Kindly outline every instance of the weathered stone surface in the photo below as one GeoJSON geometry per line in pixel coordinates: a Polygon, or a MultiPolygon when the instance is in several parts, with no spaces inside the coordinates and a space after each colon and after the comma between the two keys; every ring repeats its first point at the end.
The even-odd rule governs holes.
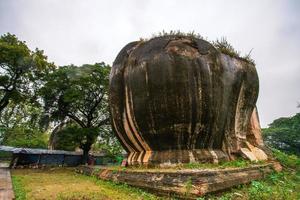
{"type": "Polygon", "coordinates": [[[202,162],[216,162],[223,160],[234,159],[241,151],[248,139],[253,146],[262,145],[262,141],[260,137],[260,129],[255,106],[258,94],[258,76],[254,65],[243,60],[222,53],[217,50],[209,42],[199,39],[192,39],[188,37],[166,36],[152,39],[148,41],[133,42],[128,44],[121,50],[113,64],[110,76],[110,103],[112,126],[123,147],[129,152],[128,161],[129,165],[140,164],[162,165],[171,163],[202,162]]]}
{"type": "Polygon", "coordinates": [[[266,154],[263,150],[259,148],[254,146],[248,142],[246,142],[246,144],[249,150],[253,153],[257,160],[267,160],[268,158],[266,154]]]}
{"type": "Polygon", "coordinates": [[[146,189],[160,195],[171,196],[188,199],[194,199],[205,194],[224,190],[231,187],[250,182],[253,180],[264,178],[268,174],[272,172],[278,163],[268,163],[244,168],[224,169],[208,169],[186,170],[170,171],[166,170],[154,171],[149,171],[115,170],[104,168],[94,168],[87,166],[79,167],[77,171],[87,175],[92,175],[104,180],[110,180],[115,182],[124,183],[129,185],[146,189]]]}
{"type": "Polygon", "coordinates": [[[241,148],[240,151],[242,156],[245,158],[249,159],[251,161],[258,161],[258,160],[252,151],[247,148],[241,148]]]}
{"type": "Polygon", "coordinates": [[[249,129],[247,133],[247,141],[248,141],[252,144],[259,147],[263,147],[264,145],[264,143],[262,137],[261,130],[258,113],[257,109],[255,108],[251,116],[249,125],[249,129]]]}

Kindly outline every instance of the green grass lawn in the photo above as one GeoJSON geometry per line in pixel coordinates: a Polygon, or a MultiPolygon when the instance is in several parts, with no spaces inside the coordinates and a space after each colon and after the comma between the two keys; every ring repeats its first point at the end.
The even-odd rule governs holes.
{"type": "MultiPolygon", "coordinates": [[[[99,180],[95,178],[75,173],[74,169],[68,168],[55,168],[51,169],[24,169],[12,170],[13,185],[16,194],[17,200],[57,200],[112,200],[116,199],[125,200],[133,200],[164,199],[135,188],[122,184],[115,184],[111,182],[99,180]]],[[[274,173],[267,176],[266,179],[259,181],[253,181],[249,184],[239,186],[223,193],[210,195],[197,199],[200,200],[217,200],[215,199],[225,200],[300,200],[300,159],[295,156],[290,156],[274,149],[274,154],[278,160],[282,163],[284,170],[279,173],[274,173]]],[[[245,161],[235,161],[231,163],[224,163],[221,168],[226,167],[247,167],[249,163],[245,161]]],[[[205,167],[201,165],[189,165],[183,167],[192,169],[205,167]]]]}
{"type": "Polygon", "coordinates": [[[56,200],[107,200],[111,199],[130,200],[150,200],[159,199],[158,197],[135,188],[122,184],[118,185],[110,182],[98,180],[95,178],[82,175],[75,173],[74,169],[62,168],[56,168],[52,169],[22,169],[12,170],[13,185],[17,200],[56,200]]]}

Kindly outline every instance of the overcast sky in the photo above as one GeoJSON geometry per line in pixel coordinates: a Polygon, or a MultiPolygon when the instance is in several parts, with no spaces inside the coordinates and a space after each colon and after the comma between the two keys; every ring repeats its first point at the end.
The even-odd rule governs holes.
{"type": "Polygon", "coordinates": [[[251,55],[255,59],[260,80],[260,92],[258,102],[258,107],[262,126],[265,127],[275,119],[282,116],[291,116],[300,111],[297,107],[297,101],[300,101],[300,1],[276,0],[231,0],[176,0],[98,0],[0,0],[0,35],[8,32],[16,34],[19,39],[27,42],[28,46],[33,49],[37,47],[44,50],[49,59],[58,65],[93,63],[103,61],[111,65],[121,48],[129,42],[150,36],[163,30],[180,30],[185,32],[194,31],[211,40],[225,36],[234,47],[246,55],[253,48],[251,55]]]}

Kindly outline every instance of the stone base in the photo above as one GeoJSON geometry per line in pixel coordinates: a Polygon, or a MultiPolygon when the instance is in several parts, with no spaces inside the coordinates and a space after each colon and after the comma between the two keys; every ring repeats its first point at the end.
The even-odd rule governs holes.
{"type": "Polygon", "coordinates": [[[216,150],[210,149],[212,150],[202,149],[197,149],[193,150],[171,150],[159,151],[137,152],[131,152],[128,156],[127,160],[129,165],[137,165],[160,166],[165,166],[174,165],[182,163],[189,163],[193,162],[206,163],[217,163],[223,161],[230,161],[229,156],[224,152],[220,150],[216,150]]]}
{"type": "Polygon", "coordinates": [[[145,189],[159,195],[190,199],[195,199],[208,193],[217,192],[242,184],[248,183],[254,180],[262,179],[268,174],[276,170],[281,170],[278,167],[279,163],[275,162],[271,162],[266,164],[254,165],[249,167],[241,168],[219,169],[197,169],[193,170],[189,169],[181,170],[156,169],[148,170],[147,169],[143,170],[120,170],[105,168],[97,168],[86,166],[77,167],[77,172],[96,177],[103,180],[108,180],[120,183],[125,183],[132,186],[145,189]]]}

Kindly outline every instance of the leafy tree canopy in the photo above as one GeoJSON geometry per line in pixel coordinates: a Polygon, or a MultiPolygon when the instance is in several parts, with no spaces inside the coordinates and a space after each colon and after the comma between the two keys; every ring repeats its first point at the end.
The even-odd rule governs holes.
{"type": "Polygon", "coordinates": [[[48,135],[35,129],[31,129],[27,127],[19,126],[12,128],[6,130],[3,138],[1,139],[1,143],[4,145],[12,146],[17,147],[39,148],[47,148],[48,146],[48,135]]]}
{"type": "Polygon", "coordinates": [[[4,108],[11,102],[18,103],[30,97],[33,102],[37,99],[36,95],[35,95],[38,88],[42,85],[43,79],[47,74],[55,68],[53,63],[49,63],[46,56],[44,55],[42,50],[36,49],[32,51],[27,47],[26,43],[21,41],[14,35],[8,33],[0,36],[0,115],[4,108]]]}
{"type": "MultiPolygon", "coordinates": [[[[120,152],[122,149],[117,140],[112,133],[109,123],[107,95],[110,67],[104,63],[98,63],[91,65],[86,64],[79,67],[72,65],[55,68],[54,64],[47,61],[47,58],[41,50],[37,49],[33,51],[29,49],[25,42],[21,41],[13,34],[8,33],[0,36],[0,144],[28,147],[47,147],[46,141],[48,138],[46,132],[50,127],[58,125],[64,128],[55,129],[56,134],[56,149],[74,150],[77,146],[84,150],[86,156],[91,147],[105,149],[112,153],[120,152]],[[63,123],[68,122],[66,126],[63,123]]],[[[53,138],[53,133],[49,139],[53,138]]]]}
{"type": "Polygon", "coordinates": [[[47,136],[44,131],[41,130],[39,125],[40,119],[42,113],[41,100],[37,94],[39,89],[44,85],[46,76],[52,72],[55,68],[54,64],[47,61],[47,59],[42,50],[36,49],[33,51],[29,49],[25,42],[21,41],[13,34],[8,33],[0,36],[0,144],[9,145],[20,147],[34,147],[47,148],[47,136]]]}
{"type": "Polygon", "coordinates": [[[95,141],[97,137],[99,134],[99,129],[94,127],[88,128],[83,128],[78,125],[74,123],[70,124],[61,130],[57,133],[57,141],[55,145],[57,149],[68,150],[70,151],[74,151],[76,147],[81,147],[79,148],[84,149],[84,146],[88,140],[95,141]]]}
{"type": "Polygon", "coordinates": [[[62,122],[65,120],[70,120],[78,125],[69,127],[62,131],[62,133],[65,137],[61,144],[67,148],[71,148],[66,143],[68,138],[79,146],[84,152],[84,159],[86,159],[88,152],[99,134],[100,128],[107,125],[109,121],[108,102],[108,90],[110,66],[109,66],[104,63],[97,63],[93,65],[85,65],[78,67],[73,65],[61,67],[47,77],[47,82],[40,92],[44,100],[46,114],[50,117],[51,121],[62,122]]]}
{"type": "Polygon", "coordinates": [[[47,82],[41,91],[45,104],[45,110],[52,120],[62,120],[67,117],[73,120],[82,127],[99,127],[108,122],[108,109],[107,96],[108,78],[110,67],[102,63],[97,63],[93,65],[83,65],[81,68],[73,65],[61,67],[52,74],[47,77],[47,82]]]}
{"type": "Polygon", "coordinates": [[[300,155],[300,113],[299,113],[292,117],[284,117],[274,120],[269,126],[269,128],[263,129],[263,134],[265,142],[272,147],[283,151],[289,153],[300,155]]]}
{"type": "Polygon", "coordinates": [[[81,127],[77,124],[71,121],[69,121],[62,126],[52,132],[51,136],[50,141],[52,148],[56,149],[72,151],[79,147],[79,148],[83,149],[85,144],[88,139],[96,142],[92,146],[92,151],[100,151],[98,150],[104,151],[110,155],[116,155],[121,154],[123,149],[117,139],[113,134],[110,125],[104,125],[100,127],[86,128],[81,127]],[[90,139],[87,138],[90,137],[90,139]]]}

